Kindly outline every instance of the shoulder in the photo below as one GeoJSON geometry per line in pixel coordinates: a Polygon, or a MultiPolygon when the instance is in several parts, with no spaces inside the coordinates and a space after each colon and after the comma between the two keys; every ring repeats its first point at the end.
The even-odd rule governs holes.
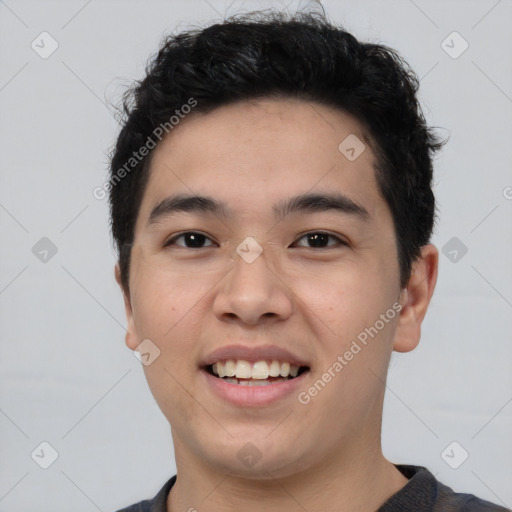
{"type": "Polygon", "coordinates": [[[118,510],[117,512],[149,512],[150,500],[145,500],[140,502],[118,510]]]}
{"type": "Polygon", "coordinates": [[[463,512],[482,512],[486,511],[491,512],[510,512],[510,509],[498,505],[482,499],[472,494],[455,492],[449,487],[437,481],[437,486],[438,496],[434,510],[434,512],[448,512],[452,511],[463,512]]]}
{"type": "Polygon", "coordinates": [[[176,475],[175,475],[169,479],[152,499],[147,499],[119,510],[116,512],[167,512],[167,498],[170,491],[176,480],[176,475]]]}
{"type": "Polygon", "coordinates": [[[378,512],[400,512],[412,510],[416,512],[512,512],[508,509],[477,497],[471,494],[456,492],[436,479],[429,470],[421,466],[395,465],[401,473],[409,479],[406,485],[395,494],[379,508],[378,512]]]}

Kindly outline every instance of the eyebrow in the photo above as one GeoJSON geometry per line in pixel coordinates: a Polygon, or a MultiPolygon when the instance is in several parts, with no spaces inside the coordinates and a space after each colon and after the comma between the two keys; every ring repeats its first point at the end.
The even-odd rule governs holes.
{"type": "MultiPolygon", "coordinates": [[[[281,200],[272,206],[275,218],[281,218],[289,214],[297,212],[306,213],[324,212],[333,210],[341,214],[352,215],[356,218],[367,221],[370,217],[366,208],[344,195],[337,193],[308,193],[281,200]]],[[[180,212],[189,212],[201,214],[220,216],[224,218],[228,217],[226,211],[229,209],[225,203],[211,197],[199,195],[178,194],[164,199],[153,208],[147,221],[148,225],[158,222],[161,218],[180,212]]]]}

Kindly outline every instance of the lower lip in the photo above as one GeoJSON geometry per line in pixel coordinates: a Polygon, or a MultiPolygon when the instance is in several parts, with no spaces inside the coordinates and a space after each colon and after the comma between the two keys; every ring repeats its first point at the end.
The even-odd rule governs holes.
{"type": "Polygon", "coordinates": [[[278,382],[274,384],[259,386],[244,386],[227,382],[221,378],[215,377],[202,368],[201,372],[204,376],[208,385],[217,396],[239,407],[244,407],[265,406],[291,395],[296,395],[298,390],[303,384],[304,379],[309,371],[304,372],[300,375],[290,380],[278,382]]]}

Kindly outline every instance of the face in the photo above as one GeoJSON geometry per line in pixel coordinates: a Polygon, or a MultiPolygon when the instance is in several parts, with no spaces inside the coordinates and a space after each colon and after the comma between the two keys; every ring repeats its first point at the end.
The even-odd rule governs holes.
{"type": "Polygon", "coordinates": [[[375,159],[361,126],[353,117],[318,104],[292,100],[261,100],[222,107],[208,114],[187,117],[156,149],[136,224],[130,271],[130,296],[125,298],[128,321],[126,344],[133,350],[144,340],[149,363],[143,366],[152,394],[171,425],[177,461],[186,460],[256,478],[289,475],[378,447],[385,375],[404,312],[394,228],[390,210],[378,190],[374,172],[375,159]],[[204,196],[202,200],[177,201],[177,196],[204,196]],[[217,376],[227,372],[231,378],[217,376]]]}

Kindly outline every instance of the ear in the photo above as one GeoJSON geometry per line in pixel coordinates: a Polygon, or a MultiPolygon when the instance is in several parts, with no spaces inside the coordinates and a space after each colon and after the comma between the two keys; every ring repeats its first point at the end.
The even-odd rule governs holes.
{"type": "Polygon", "coordinates": [[[136,331],[130,299],[129,293],[124,288],[122,284],[119,263],[115,264],[115,277],[116,281],[120,287],[123,295],[127,325],[125,337],[125,343],[127,347],[134,351],[138,344],[138,339],[136,331]]]}
{"type": "Polygon", "coordinates": [[[438,270],[438,260],[439,254],[437,249],[433,244],[429,244],[422,247],[421,255],[413,264],[411,275],[406,287],[401,291],[401,301],[402,307],[398,321],[396,334],[393,346],[393,350],[400,352],[407,352],[413,350],[419,344],[421,333],[421,324],[424,318],[436,285],[438,270]]]}

